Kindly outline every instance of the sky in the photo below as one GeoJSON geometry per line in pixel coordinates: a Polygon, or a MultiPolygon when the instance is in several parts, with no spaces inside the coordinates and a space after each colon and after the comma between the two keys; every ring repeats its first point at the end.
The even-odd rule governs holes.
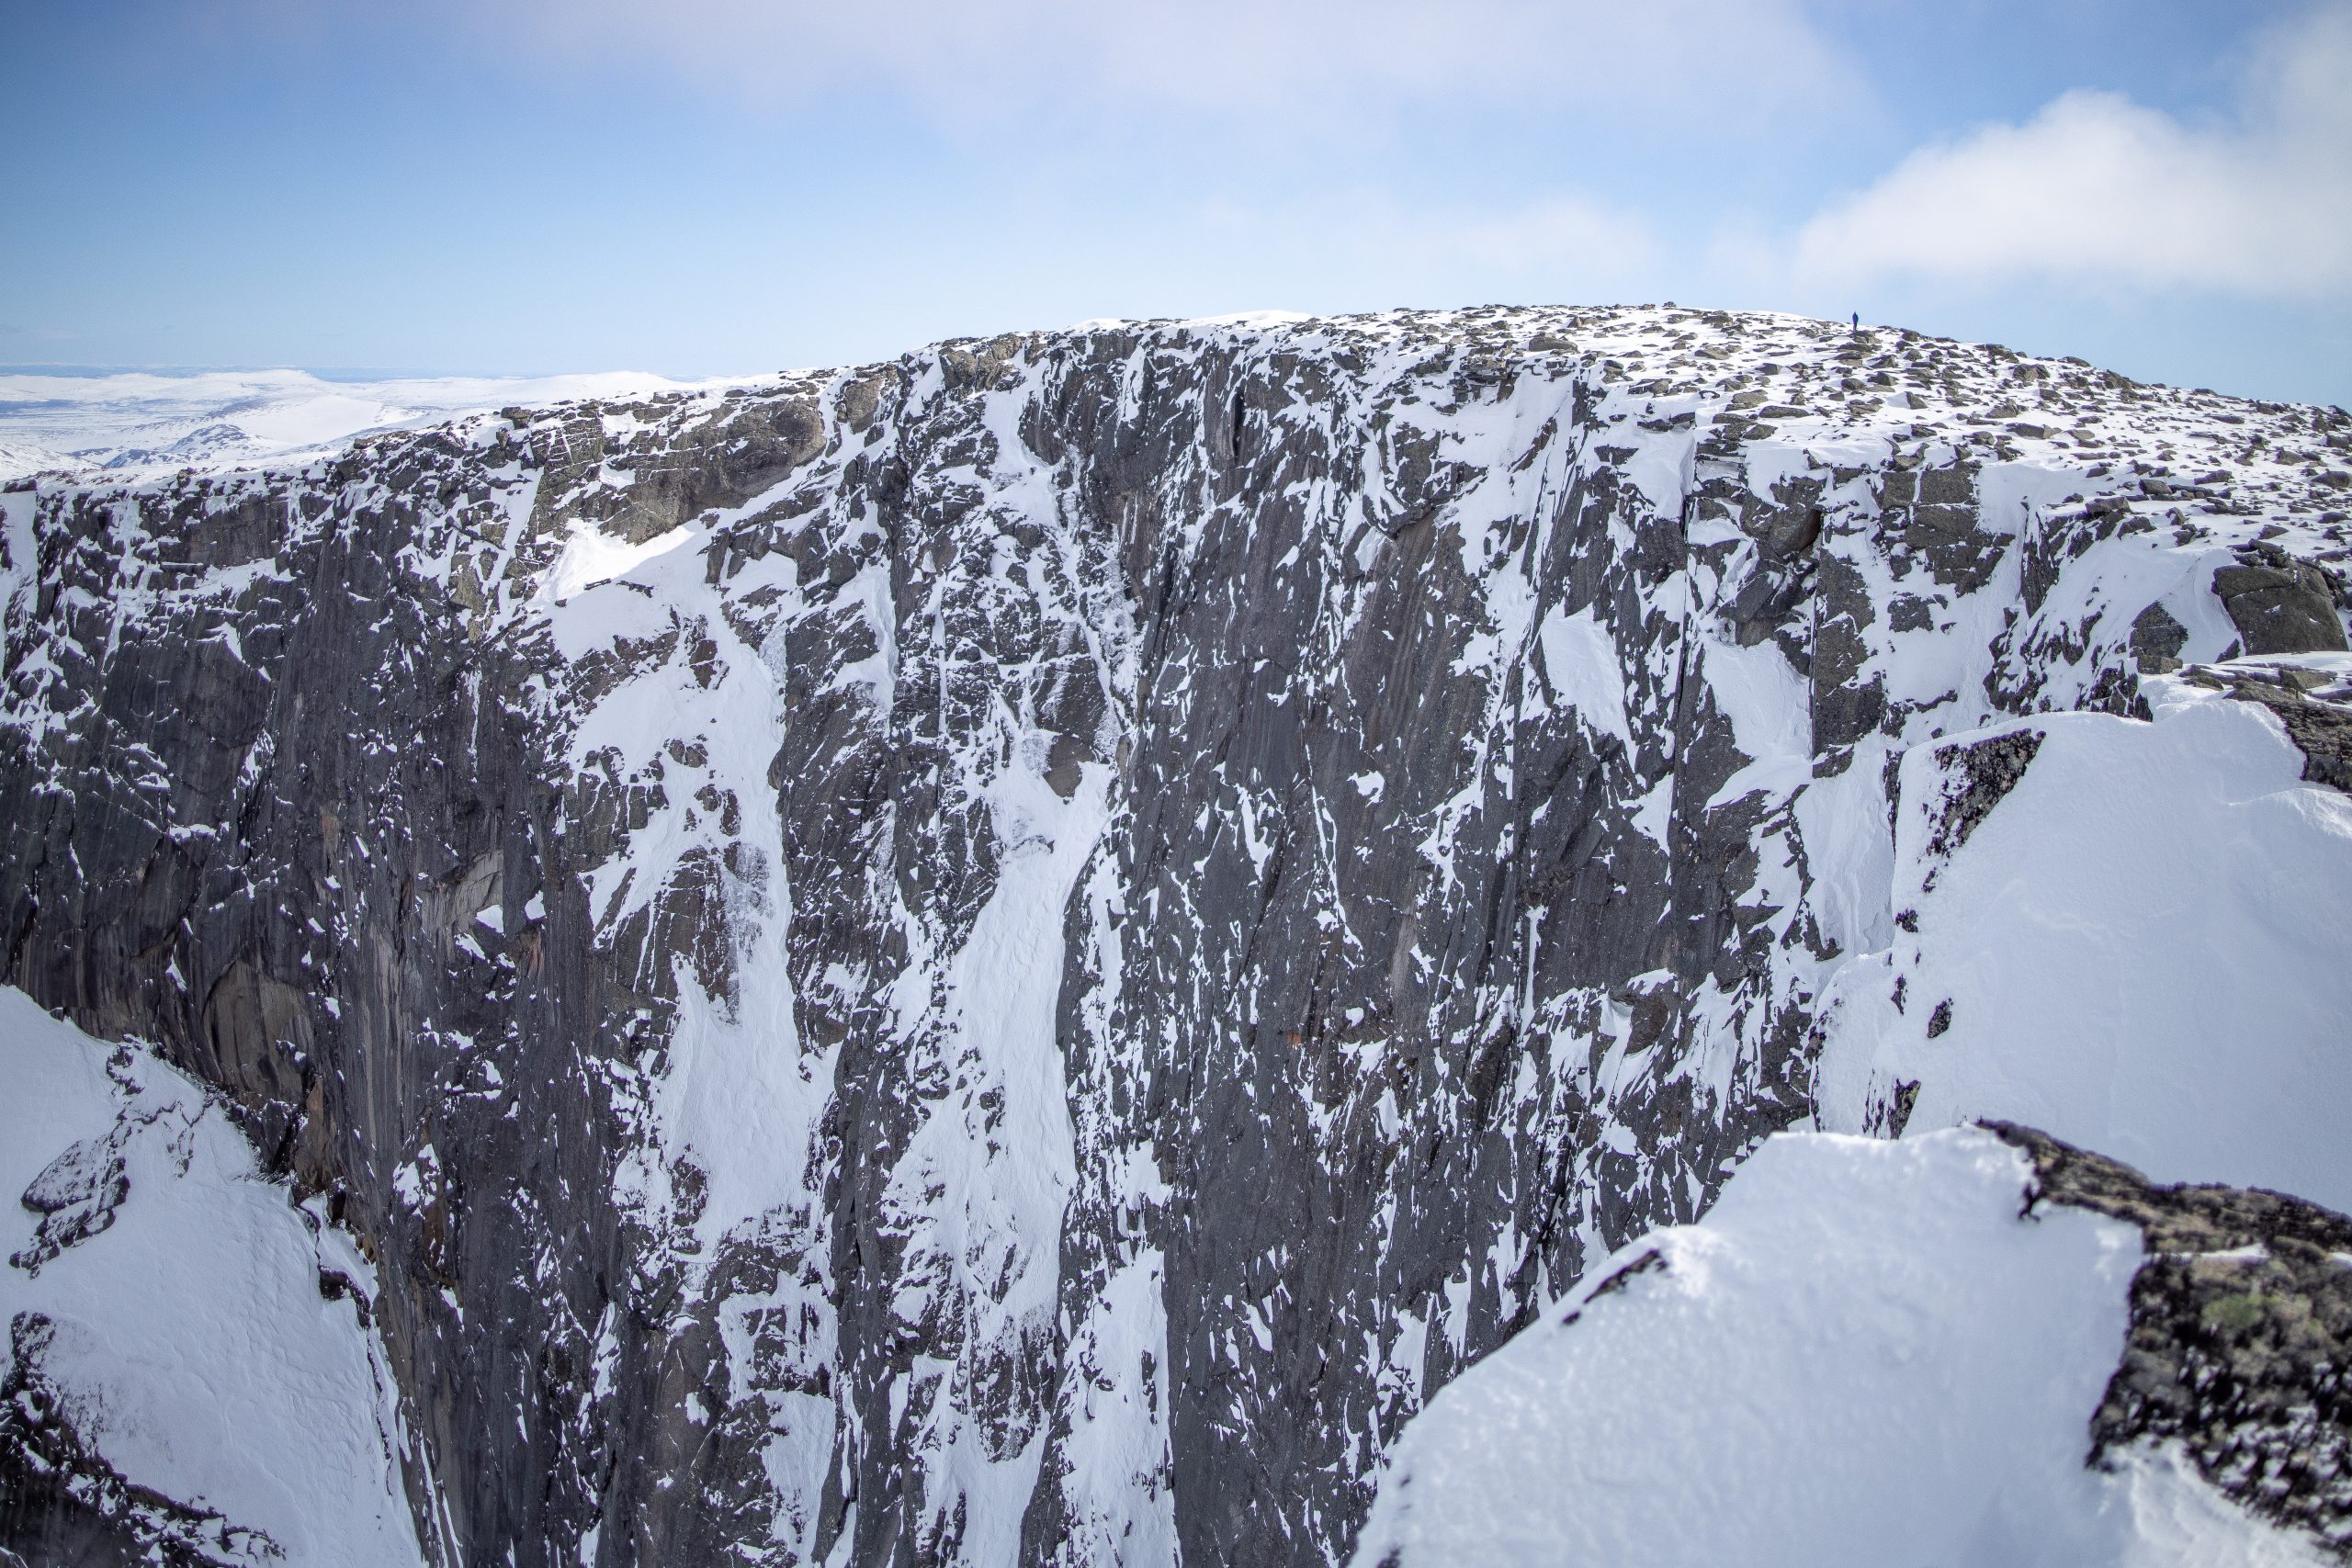
{"type": "Polygon", "coordinates": [[[1845,317],[2090,360],[2132,376],[2262,397],[2352,403],[2352,0],[0,0],[0,366],[300,367],[330,373],[531,374],[628,369],[695,378],[877,360],[934,340],[1098,319],[1528,303],[1681,303],[1845,317]]]}

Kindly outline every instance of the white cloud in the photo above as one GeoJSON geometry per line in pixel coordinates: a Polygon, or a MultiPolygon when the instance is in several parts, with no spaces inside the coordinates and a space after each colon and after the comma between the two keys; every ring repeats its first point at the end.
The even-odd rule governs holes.
{"type": "Polygon", "coordinates": [[[2190,124],[2110,93],[2077,91],[2058,97],[2025,124],[1988,126],[1958,141],[1917,151],[1870,188],[1827,207],[1804,226],[1795,242],[1796,272],[1809,282],[1844,282],[1894,274],[1975,283],[2033,277],[2156,288],[2203,288],[2260,297],[2310,298],[2352,289],[2352,4],[2319,7],[2269,36],[2245,82],[2241,111],[2233,123],[2190,124]]]}

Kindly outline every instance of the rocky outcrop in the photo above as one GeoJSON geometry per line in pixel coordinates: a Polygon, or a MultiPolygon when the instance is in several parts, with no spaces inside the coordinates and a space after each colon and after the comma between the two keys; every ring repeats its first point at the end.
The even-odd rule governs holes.
{"type": "Polygon", "coordinates": [[[2215,571],[2212,588],[2243,638],[2243,652],[2252,655],[2346,650],[2347,645],[2341,608],[2346,596],[2340,579],[2320,566],[2299,559],[2273,545],[2258,541],[2239,551],[2240,562],[2215,571]]]}
{"type": "Polygon", "coordinates": [[[2008,1122],[1986,1125],[2032,1158],[2037,1182],[2028,1204],[2058,1203],[2128,1220],[2142,1228],[2148,1256],[2132,1281],[2131,1325],[2124,1358],[2091,1424],[2093,1462],[2143,1440],[2179,1442],[2209,1482],[2255,1514],[2314,1533],[2341,1557],[2352,1558],[2352,1405],[2344,1371],[2352,1361],[2352,1219],[2277,1193],[2224,1187],[2152,1184],[2129,1167],[2008,1122]]]}
{"type": "Polygon", "coordinates": [[[2220,660],[2240,615],[2319,637],[2301,568],[2213,596],[2247,548],[2324,565],[2347,544],[2311,477],[2352,438],[2342,414],[2135,387],[2082,366],[1893,333],[1665,308],[1136,325],[952,344],[887,365],[374,437],[300,471],[50,482],[7,494],[0,975],[97,1034],[149,1040],[224,1095],[270,1164],[359,1239],[381,1274],[371,1309],[401,1390],[409,1487],[430,1548],[447,1562],[1325,1562],[1347,1551],[1385,1447],[1426,1397],[1631,1235],[1696,1215],[1758,1139],[1811,1113],[1818,988],[1844,954],[1883,943],[1892,778],[1904,751],[2007,714],[2133,707],[2143,659],[2220,660]]]}
{"type": "Polygon", "coordinates": [[[2216,671],[2199,668],[2186,678],[2271,711],[2305,758],[2303,777],[2352,794],[2352,671],[2318,670],[2284,663],[2276,666],[2216,671]]]}
{"type": "Polygon", "coordinates": [[[1706,1217],[1634,1241],[1419,1415],[1395,1447],[1353,1561],[1363,1568],[1480,1562],[1805,1563],[1940,1561],[2321,1564],[2344,1555],[2344,1431],[2339,1391],[2346,1221],[2312,1205],[2237,1187],[2157,1187],[2127,1168],[2009,1122],[1883,1141],[1799,1133],[1778,1134],[1745,1163],[1706,1217]]]}
{"type": "Polygon", "coordinates": [[[1929,856],[1947,859],[1960,850],[1995,807],[2015,786],[2039,750],[2043,738],[2038,730],[2021,729],[1973,743],[1952,745],[1938,749],[1937,759],[1951,780],[1943,799],[1933,807],[1934,825],[1926,848],[1929,856]]]}

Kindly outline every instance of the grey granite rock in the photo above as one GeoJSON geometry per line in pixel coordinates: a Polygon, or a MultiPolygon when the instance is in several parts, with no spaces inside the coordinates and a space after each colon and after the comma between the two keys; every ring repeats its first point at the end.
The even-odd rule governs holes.
{"type": "Polygon", "coordinates": [[[2341,1560],[2352,1557],[2352,1219],[2300,1200],[2259,1190],[2152,1184],[2129,1167],[2012,1123],[1986,1124],[2033,1159],[2037,1183],[2030,1203],[2052,1202],[2092,1210],[2141,1226],[2148,1255],[2132,1280],[2131,1325],[2122,1360],[2091,1424],[2093,1463],[2142,1440],[2179,1441],[2209,1482],[2256,1515],[2312,1533],[2341,1560]]]}
{"type": "Polygon", "coordinates": [[[2188,631],[2162,604],[2151,604],[2132,622],[2131,649],[2143,671],[2159,674],[2178,667],[2180,655],[2188,641],[2188,631]]]}
{"type": "Polygon", "coordinates": [[[2240,634],[2246,655],[2284,654],[2346,649],[2347,644],[2335,586],[2320,565],[2296,559],[2274,546],[2256,543],[2240,552],[2241,563],[2222,568],[2214,573],[2213,590],[2240,634]]]}
{"type": "MultiPolygon", "coordinates": [[[[270,1164],[364,1247],[408,1437],[401,1461],[428,1551],[442,1562],[1326,1562],[1347,1550],[1385,1446],[1427,1397],[1623,1241],[1702,1212],[1746,1150],[1807,1113],[1815,976],[1885,919],[1819,897],[1813,857],[1885,829],[1900,754],[2010,714],[2132,705],[2136,646],[2095,606],[2120,550],[2173,550],[2184,575],[2244,542],[2301,563],[2343,542],[2295,468],[2250,457],[2229,512],[2188,515],[2078,450],[2154,446],[2210,423],[2209,400],[2047,364],[1905,334],[1672,309],[1408,313],[1323,322],[1146,323],[953,343],[888,364],[617,404],[505,411],[277,474],[144,473],[6,496],[0,976],[99,1035],[148,1040],[220,1091],[270,1164]],[[2082,496],[2016,501],[2018,444],[2082,472],[2082,496]],[[2022,397],[2048,412],[1982,429],[1962,422],[2022,397]]],[[[2030,760],[2005,737],[1952,830],[1963,835],[2030,760]]],[[[2314,639],[2299,566],[2254,586],[2314,639]]],[[[82,1527],[37,1500],[6,1517],[12,1543],[82,1527]]],[[[84,1163],[40,1190],[94,1215],[84,1163]]],[[[2324,415],[2268,405],[2280,450],[2324,415]]]]}

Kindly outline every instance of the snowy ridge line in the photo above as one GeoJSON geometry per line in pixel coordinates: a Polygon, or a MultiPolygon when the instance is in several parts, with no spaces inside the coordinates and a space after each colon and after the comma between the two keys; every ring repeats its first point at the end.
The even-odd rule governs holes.
{"type": "Polygon", "coordinates": [[[2084,736],[2222,724],[2278,790],[2293,783],[2277,718],[2177,718],[2166,664],[2222,665],[2256,640],[2342,638],[2344,416],[2134,385],[2080,366],[1883,332],[1667,308],[1136,324],[950,344],[882,366],[494,413],[357,441],[291,470],[41,481],[4,496],[9,801],[75,849],[19,861],[10,976],[108,1031],[136,1026],[246,1106],[260,1145],[389,1256],[385,1331],[407,1397],[438,1411],[417,1466],[469,1557],[529,1538],[592,1562],[641,1550],[974,1561],[1345,1556],[1386,1447],[1429,1396],[1642,1231],[1694,1218],[1770,1131],[1826,1114],[1914,1124],[2005,1111],[1962,1076],[1949,1100],[1844,998],[1900,956],[1914,774],[1947,739],[2077,708],[2084,736]],[[62,934],[101,887],[142,910],[137,945],[62,934]]]}
{"type": "MultiPolygon", "coordinates": [[[[710,398],[832,373],[807,370],[684,382],[642,372],[615,372],[554,377],[322,378],[296,369],[245,372],[0,373],[0,440],[17,432],[10,450],[63,459],[52,468],[0,469],[0,479],[48,477],[104,483],[93,468],[225,473],[251,469],[287,471],[332,456],[349,442],[513,409],[546,415],[576,406],[710,398]],[[168,448],[189,434],[207,435],[228,415],[244,415],[253,431],[200,441],[175,459],[168,448]]],[[[1204,319],[1095,320],[1068,329],[1013,334],[1030,344],[1112,333],[1132,336],[1288,334],[1317,328],[1351,335],[1446,328],[1501,315],[1587,327],[1587,358],[1621,378],[1653,371],[1643,389],[1668,395],[1758,389],[1729,387],[1758,357],[1727,351],[1721,341],[1700,346],[1643,327],[1683,321],[1743,333],[1763,325],[1819,339],[1845,333],[1838,323],[1772,313],[1683,310],[1640,310],[1404,311],[1322,319],[1284,311],[1256,311],[1204,319]]],[[[2036,426],[2015,397],[1970,406],[1950,379],[1909,377],[1845,388],[1866,414],[1907,409],[1968,418],[1974,428],[2017,437],[2085,446],[2082,428],[2036,426]]],[[[2040,357],[1895,329],[1871,328],[1866,340],[1984,356],[2024,367],[2030,379],[2086,374],[2103,387],[2179,400],[2186,411],[2224,411],[2240,403],[2272,413],[2289,406],[2131,381],[2077,359],[2040,357]]],[[[1753,397],[1730,402],[1729,412],[1756,414],[1770,400],[1753,397]]],[[[2197,484],[2166,487],[2201,500],[2197,484]]],[[[980,340],[949,340],[928,354],[980,340]]]]}
{"type": "Polygon", "coordinates": [[[356,436],[435,425],[472,412],[514,406],[544,407],[581,400],[605,400],[725,383],[679,383],[656,376],[628,372],[540,378],[390,378],[329,380],[294,369],[240,372],[65,374],[0,371],[0,482],[42,473],[89,479],[110,472],[189,469],[208,474],[259,468],[290,468],[334,453],[356,436]]]}

